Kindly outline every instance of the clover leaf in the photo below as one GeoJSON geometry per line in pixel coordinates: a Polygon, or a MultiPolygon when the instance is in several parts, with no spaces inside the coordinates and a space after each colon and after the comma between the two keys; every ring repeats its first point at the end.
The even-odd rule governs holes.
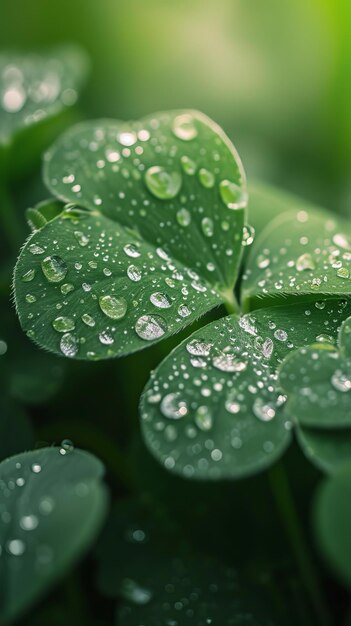
{"type": "Polygon", "coordinates": [[[241,256],[246,201],[245,180],[239,157],[221,129],[201,113],[176,111],[172,113],[161,113],[135,123],[102,121],[78,125],[63,135],[46,154],[44,174],[47,185],[57,198],[75,204],[67,206],[59,216],[45,223],[40,219],[20,255],[15,272],[15,292],[17,309],[23,329],[42,346],[65,356],[87,359],[98,359],[127,354],[178,331],[221,302],[235,306],[233,291],[241,256]]]}
{"type": "Polygon", "coordinates": [[[0,53],[0,60],[0,151],[7,155],[2,166],[8,168],[13,167],[17,170],[24,158],[31,158],[35,152],[45,147],[44,136],[44,130],[46,135],[51,132],[50,123],[76,102],[81,87],[86,77],[88,64],[86,57],[82,50],[74,46],[65,46],[44,55],[36,54],[23,55],[12,53],[0,53]],[[8,155],[9,150],[15,158],[13,163],[8,155]],[[31,127],[35,127],[35,133],[30,133],[31,127]]]}
{"type": "Polygon", "coordinates": [[[256,240],[250,254],[245,272],[242,295],[242,300],[247,304],[258,299],[286,298],[288,296],[314,297],[319,298],[326,296],[350,295],[349,279],[351,275],[351,229],[349,223],[324,211],[302,207],[284,212],[273,219],[256,240]]]}
{"type": "Polygon", "coordinates": [[[237,478],[260,471],[273,463],[284,451],[291,439],[291,421],[284,408],[286,397],[282,394],[277,378],[277,368],[284,358],[296,347],[323,339],[320,335],[321,328],[334,337],[343,319],[350,311],[351,303],[329,300],[321,306],[319,302],[260,309],[239,319],[232,316],[211,323],[189,337],[160,364],[149,381],[141,400],[141,415],[143,435],[148,448],[166,468],[187,477],[200,478],[237,478]]]}
{"type": "Polygon", "coordinates": [[[351,318],[347,317],[341,325],[338,336],[337,347],[325,342],[301,348],[287,357],[280,368],[279,380],[281,385],[288,396],[286,411],[300,426],[300,441],[308,456],[318,464],[330,471],[349,458],[351,439],[351,408],[349,394],[351,390],[351,318]]]}
{"type": "Polygon", "coordinates": [[[0,537],[0,622],[6,624],[12,622],[38,599],[73,565],[94,539],[102,523],[106,508],[106,491],[101,482],[103,471],[102,464],[93,456],[83,451],[73,450],[70,442],[63,442],[60,448],[45,448],[11,457],[0,464],[0,512],[1,516],[0,537]]]}

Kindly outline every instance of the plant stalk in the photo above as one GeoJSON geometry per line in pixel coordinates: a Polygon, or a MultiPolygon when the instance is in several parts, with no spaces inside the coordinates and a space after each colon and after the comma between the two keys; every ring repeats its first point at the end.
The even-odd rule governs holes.
{"type": "Polygon", "coordinates": [[[228,289],[226,290],[221,292],[224,301],[224,305],[229,315],[230,314],[240,314],[240,306],[232,289],[228,289]]]}
{"type": "Polygon", "coordinates": [[[304,535],[293,498],[285,469],[281,461],[270,469],[268,473],[269,480],[274,499],[292,549],[302,581],[308,594],[311,604],[318,619],[318,626],[332,626],[333,623],[320,586],[319,576],[314,563],[308,544],[304,535]]]}

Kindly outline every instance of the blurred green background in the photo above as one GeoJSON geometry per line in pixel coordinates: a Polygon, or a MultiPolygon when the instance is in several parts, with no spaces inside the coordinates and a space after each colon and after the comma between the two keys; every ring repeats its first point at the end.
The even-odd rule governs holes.
{"type": "Polygon", "coordinates": [[[2,49],[30,50],[46,48],[64,42],[78,42],[88,51],[92,64],[92,73],[81,102],[81,113],[89,118],[101,116],[129,119],[163,109],[181,107],[195,107],[205,112],[223,126],[238,148],[250,179],[258,177],[291,190],[332,209],[347,213],[351,194],[350,176],[351,154],[351,4],[349,0],[139,0],[62,0],[58,2],[45,0],[1,0],[0,40],[2,49]]]}

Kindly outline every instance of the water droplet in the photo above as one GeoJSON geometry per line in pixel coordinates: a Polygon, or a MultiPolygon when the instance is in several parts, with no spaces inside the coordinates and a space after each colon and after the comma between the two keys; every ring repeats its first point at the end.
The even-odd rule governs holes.
{"type": "Polygon", "coordinates": [[[245,207],[247,203],[247,193],[238,185],[228,180],[222,180],[219,185],[219,189],[221,198],[224,203],[228,208],[233,209],[239,209],[245,207]]]}
{"type": "Polygon", "coordinates": [[[31,467],[32,472],[35,473],[40,473],[42,469],[41,465],[38,463],[33,463],[31,467]]]}
{"type": "Polygon", "coordinates": [[[32,514],[30,515],[25,515],[21,518],[19,523],[21,528],[24,530],[29,531],[33,530],[38,527],[39,522],[38,517],[32,514]]]}
{"type": "Polygon", "coordinates": [[[270,258],[262,254],[261,254],[257,256],[256,263],[260,270],[261,269],[266,269],[270,264],[270,258]]]}
{"type": "Polygon", "coordinates": [[[165,395],[161,402],[160,407],[162,414],[166,417],[170,419],[179,419],[185,416],[188,412],[188,408],[186,402],[182,398],[180,392],[168,393],[170,394],[165,395]]]}
{"type": "Polygon", "coordinates": [[[140,256],[140,252],[137,246],[137,245],[130,243],[128,244],[126,244],[123,249],[126,255],[133,258],[136,258],[140,256]]]}
{"type": "Polygon", "coordinates": [[[188,226],[191,222],[191,216],[190,212],[186,209],[184,208],[179,209],[176,214],[177,221],[179,225],[184,227],[188,226]]]}
{"type": "Polygon", "coordinates": [[[196,164],[192,159],[187,156],[182,156],[180,160],[181,160],[181,164],[184,172],[189,175],[194,175],[196,171],[196,164]]]}
{"type": "Polygon", "coordinates": [[[235,354],[226,353],[213,357],[213,366],[221,371],[230,372],[240,372],[245,370],[247,366],[247,363],[236,358],[235,354]]]}
{"type": "Polygon", "coordinates": [[[73,442],[69,439],[65,439],[63,440],[62,441],[59,450],[60,455],[64,456],[74,451],[74,446],[73,442]]]}
{"type": "Polygon", "coordinates": [[[350,242],[346,236],[342,234],[338,233],[333,236],[333,243],[339,247],[340,247],[346,250],[351,250],[351,246],[350,242]]]}
{"type": "Polygon", "coordinates": [[[184,114],[176,117],[173,123],[173,132],[176,137],[184,141],[189,141],[193,139],[197,136],[198,132],[193,119],[191,115],[187,114],[184,114]]]}
{"type": "Polygon", "coordinates": [[[198,175],[200,183],[201,183],[203,187],[207,188],[211,188],[214,186],[215,182],[215,177],[213,173],[208,170],[204,168],[201,168],[198,175]]]}
{"type": "Polygon", "coordinates": [[[22,277],[22,281],[25,282],[29,282],[33,280],[35,276],[35,270],[33,269],[29,269],[22,277]]]}
{"type": "Polygon", "coordinates": [[[99,333],[99,341],[104,345],[111,345],[114,343],[114,339],[112,335],[111,335],[109,331],[106,330],[99,333]]]}
{"type": "Polygon", "coordinates": [[[254,402],[252,408],[253,412],[256,417],[262,421],[268,421],[272,420],[275,416],[276,412],[275,408],[271,403],[266,403],[264,399],[260,397],[257,397],[254,402]]]}
{"type": "Polygon", "coordinates": [[[67,273],[68,269],[67,265],[61,257],[55,255],[46,257],[41,263],[42,270],[45,276],[49,282],[57,283],[62,281],[65,277],[67,273]]]}
{"type": "Polygon", "coordinates": [[[78,242],[81,247],[86,247],[88,244],[90,240],[89,237],[82,232],[80,231],[75,231],[74,234],[78,242]]]}
{"type": "Polygon", "coordinates": [[[338,269],[336,273],[338,277],[345,279],[349,278],[350,274],[349,269],[345,267],[342,267],[338,269]]]}
{"type": "Polygon", "coordinates": [[[127,269],[127,274],[130,280],[137,282],[141,280],[141,273],[140,269],[136,266],[134,265],[130,265],[127,269]]]}
{"type": "Polygon", "coordinates": [[[245,247],[252,245],[255,235],[255,230],[252,226],[248,225],[243,226],[243,230],[242,245],[245,247]]]}
{"type": "Polygon", "coordinates": [[[79,348],[79,343],[76,337],[70,333],[67,333],[62,336],[60,343],[60,348],[63,354],[67,357],[72,358],[76,356],[78,352],[79,348]]]}
{"type": "Polygon", "coordinates": [[[161,316],[157,315],[142,315],[136,322],[135,326],[135,330],[139,337],[145,340],[150,341],[159,338],[164,335],[167,330],[167,325],[165,321],[161,316]]]}
{"type": "Polygon", "coordinates": [[[191,355],[200,356],[209,356],[210,352],[213,345],[211,342],[199,339],[193,339],[186,344],[186,349],[191,355]]]}
{"type": "Polygon", "coordinates": [[[34,295],[30,294],[26,294],[25,299],[26,302],[30,304],[35,303],[36,301],[36,297],[34,295]]]}
{"type": "Polygon", "coordinates": [[[185,305],[183,304],[184,305],[180,305],[178,309],[178,315],[183,318],[188,317],[191,313],[190,309],[185,305]]]}
{"type": "Polygon", "coordinates": [[[88,326],[90,327],[94,327],[96,322],[92,316],[86,313],[81,316],[82,321],[88,326]]]}
{"type": "Polygon", "coordinates": [[[74,290],[74,285],[69,283],[64,283],[60,288],[61,292],[63,295],[67,295],[69,293],[74,290]]]}
{"type": "Polygon", "coordinates": [[[306,270],[314,270],[315,268],[315,263],[313,258],[311,254],[309,253],[305,253],[298,257],[297,261],[296,262],[296,270],[300,272],[306,270]]]}
{"type": "Polygon", "coordinates": [[[351,380],[350,375],[348,375],[344,373],[340,370],[336,370],[333,375],[331,379],[331,383],[334,388],[339,391],[343,392],[347,392],[351,390],[351,380]]]}
{"type": "Polygon", "coordinates": [[[152,594],[150,590],[140,586],[138,583],[128,578],[124,578],[121,583],[120,590],[121,595],[127,600],[137,605],[144,605],[148,603],[152,598],[152,594]]]}
{"type": "Polygon", "coordinates": [[[225,401],[225,407],[227,411],[231,414],[238,414],[240,411],[240,404],[237,399],[237,392],[236,390],[232,390],[228,395],[225,401]]]}
{"type": "Polygon", "coordinates": [[[164,167],[158,166],[153,166],[146,171],[145,178],[145,182],[148,189],[154,196],[160,199],[171,199],[176,197],[181,187],[182,181],[181,175],[175,171],[168,172],[164,167]]]}
{"type": "Polygon", "coordinates": [[[270,338],[266,338],[263,343],[261,348],[263,356],[266,358],[270,358],[270,357],[272,354],[274,346],[273,342],[270,338]]]}
{"type": "Polygon", "coordinates": [[[150,299],[151,303],[155,306],[159,308],[167,308],[171,307],[172,303],[170,299],[167,295],[167,294],[160,292],[156,292],[152,294],[151,293],[150,299]]]}
{"type": "Polygon", "coordinates": [[[117,140],[124,146],[129,147],[135,144],[137,140],[137,136],[135,132],[131,131],[125,131],[117,134],[117,140]]]}
{"type": "Polygon", "coordinates": [[[44,249],[39,246],[35,244],[31,244],[29,247],[29,251],[34,255],[39,255],[44,253],[44,249]]]}
{"type": "Polygon", "coordinates": [[[210,218],[206,217],[202,219],[201,223],[201,227],[203,232],[206,237],[212,237],[214,232],[214,227],[213,220],[210,218]]]}
{"type": "Polygon", "coordinates": [[[99,297],[99,305],[103,313],[108,317],[115,320],[121,319],[125,316],[127,309],[127,301],[123,297],[119,298],[109,295],[105,295],[99,297]]]}
{"type": "Polygon", "coordinates": [[[7,550],[11,555],[16,556],[20,556],[24,554],[25,550],[26,547],[24,542],[20,539],[12,539],[14,540],[9,540],[6,545],[7,550]]]}
{"type": "Polygon", "coordinates": [[[209,431],[212,427],[213,423],[213,419],[211,411],[208,406],[204,405],[198,407],[195,413],[195,422],[198,428],[203,431],[209,431]]]}
{"type": "Polygon", "coordinates": [[[53,328],[58,332],[65,333],[75,329],[75,321],[71,319],[66,317],[60,316],[55,319],[52,323],[53,328]]]}
{"type": "Polygon", "coordinates": [[[274,337],[278,340],[284,342],[285,342],[287,338],[287,332],[281,329],[277,329],[274,333],[274,337]]]}

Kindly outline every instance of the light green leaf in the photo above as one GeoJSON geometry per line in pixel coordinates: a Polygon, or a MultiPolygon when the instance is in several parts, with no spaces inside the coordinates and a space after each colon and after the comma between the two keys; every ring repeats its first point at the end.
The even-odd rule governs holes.
{"type": "Polygon", "coordinates": [[[285,298],[289,295],[298,295],[318,298],[328,296],[351,295],[351,231],[349,223],[324,211],[307,210],[304,206],[298,210],[290,211],[275,218],[256,240],[251,251],[244,276],[242,298],[245,303],[259,299],[285,298]]]}
{"type": "Polygon", "coordinates": [[[201,478],[237,478],[260,471],[272,464],[284,451],[291,439],[291,422],[283,412],[285,398],[278,390],[276,368],[291,349],[318,340],[321,328],[334,337],[343,318],[350,312],[351,304],[338,301],[327,301],[323,309],[316,303],[282,306],[259,310],[238,320],[233,316],[212,323],[193,334],[171,353],[156,370],[146,388],[141,401],[142,430],[146,443],[150,450],[167,469],[188,477],[201,478]]]}
{"type": "Polygon", "coordinates": [[[56,196],[66,201],[75,200],[81,208],[70,207],[31,236],[20,255],[15,274],[16,304],[23,329],[42,346],[67,356],[97,359],[127,354],[178,331],[224,300],[234,303],[233,288],[241,256],[246,196],[244,176],[239,159],[233,147],[220,129],[202,114],[194,112],[161,113],[137,123],[127,124],[105,121],[83,124],[66,133],[47,154],[45,172],[47,183],[56,196]]]}
{"type": "Polygon", "coordinates": [[[93,456],[85,452],[71,449],[69,443],[63,443],[61,448],[45,448],[11,457],[0,464],[0,511],[1,515],[0,538],[0,623],[10,623],[27,609],[48,590],[81,555],[94,539],[101,525],[106,510],[106,493],[101,481],[103,470],[102,464],[93,456]]]}
{"type": "Polygon", "coordinates": [[[326,559],[337,575],[347,586],[351,586],[351,535],[350,531],[351,523],[351,466],[348,464],[335,475],[327,479],[320,485],[315,502],[315,525],[319,546],[326,559]]]}
{"type": "Polygon", "coordinates": [[[72,106],[77,101],[78,93],[87,72],[87,59],[81,50],[72,46],[67,46],[45,55],[33,54],[19,55],[7,53],[0,54],[0,73],[1,77],[0,90],[0,144],[8,147],[17,134],[34,125],[41,124],[51,117],[56,116],[68,107],[72,106]]]}

